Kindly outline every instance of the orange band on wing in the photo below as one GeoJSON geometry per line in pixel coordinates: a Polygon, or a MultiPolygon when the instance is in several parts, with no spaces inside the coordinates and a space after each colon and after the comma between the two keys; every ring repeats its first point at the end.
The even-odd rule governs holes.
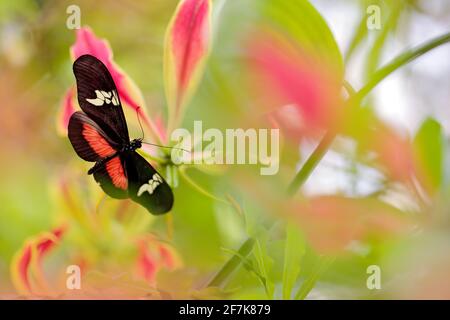
{"type": "Polygon", "coordinates": [[[113,159],[109,160],[106,164],[106,169],[108,173],[108,174],[111,178],[113,185],[121,189],[126,190],[128,186],[128,183],[127,178],[124,173],[123,167],[119,157],[114,157],[113,159]]]}
{"type": "Polygon", "coordinates": [[[115,151],[109,144],[100,134],[97,130],[88,124],[84,123],[83,126],[82,134],[84,138],[97,155],[101,157],[106,157],[112,155],[115,151]]]}

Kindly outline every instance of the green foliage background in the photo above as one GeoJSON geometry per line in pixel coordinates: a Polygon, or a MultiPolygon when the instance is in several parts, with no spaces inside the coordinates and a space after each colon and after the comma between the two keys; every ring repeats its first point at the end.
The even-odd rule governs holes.
{"type": "MultiPolygon", "coordinates": [[[[369,253],[360,254],[350,251],[338,256],[318,253],[308,240],[304,228],[284,216],[287,212],[277,212],[252,198],[250,191],[239,185],[241,170],[253,173],[253,168],[233,169],[216,168],[213,174],[194,169],[188,174],[207,191],[224,198],[229,195],[240,205],[242,212],[198,192],[183,178],[175,191],[176,205],[170,222],[163,218],[146,217],[145,232],[154,233],[171,242],[182,258],[184,266],[180,277],[190,278],[191,286],[202,297],[290,299],[304,299],[315,289],[310,298],[370,298],[435,297],[437,279],[429,279],[428,291],[420,283],[410,292],[406,292],[403,277],[415,277],[416,268],[402,265],[402,261],[421,261],[424,252],[430,252],[430,267],[448,265],[449,222],[448,199],[448,132],[440,119],[428,118],[410,140],[429,179],[432,193],[418,210],[403,210],[402,214],[419,216],[416,231],[386,241],[375,239],[362,244],[370,248],[369,253]],[[372,292],[366,288],[367,265],[383,265],[388,289],[372,292]],[[200,291],[220,269],[224,277],[211,283],[220,287],[219,292],[200,291]],[[250,237],[251,250],[239,251],[240,246],[250,237]],[[169,223],[173,223],[173,237],[166,232],[169,223]],[[232,263],[223,267],[234,256],[232,263]]],[[[54,227],[64,213],[54,196],[55,182],[62,172],[85,172],[88,168],[75,155],[67,138],[56,135],[55,125],[64,92],[74,83],[69,49],[75,39],[74,31],[66,28],[66,7],[71,4],[80,5],[82,25],[89,25],[99,37],[108,39],[114,52],[114,59],[135,81],[144,94],[150,113],[166,115],[162,68],[165,30],[177,4],[176,0],[123,1],[28,1],[1,1],[0,8],[3,48],[0,54],[0,132],[1,136],[0,165],[0,294],[10,295],[13,291],[9,269],[12,258],[27,238],[54,227]]],[[[252,114],[249,108],[257,94],[246,90],[247,75],[242,71],[248,58],[243,44],[254,26],[261,23],[287,35],[300,46],[313,53],[318,60],[334,65],[340,78],[344,79],[352,59],[358,50],[362,51],[363,67],[358,69],[368,89],[351,101],[354,108],[364,107],[347,126],[348,138],[359,143],[367,138],[353,126],[361,119],[378,120],[375,111],[376,103],[370,90],[388,75],[431,49],[449,41],[449,35],[434,40],[424,39],[422,45],[407,51],[389,65],[382,58],[390,38],[397,37],[396,30],[407,27],[416,11],[435,19],[419,1],[375,1],[383,10],[383,28],[373,38],[365,27],[367,1],[349,1],[360,13],[360,23],[347,32],[352,35],[347,50],[340,49],[327,22],[311,3],[305,0],[248,1],[214,0],[213,5],[213,47],[202,81],[185,117],[183,125],[190,130],[194,120],[202,120],[205,127],[228,128],[240,127],[252,114]]],[[[287,144],[282,153],[280,176],[253,183],[269,184],[282,193],[295,177],[299,159],[298,146],[287,144]]],[[[48,275],[57,270],[71,254],[71,246],[65,243],[45,265],[48,275]]],[[[104,238],[110,259],[117,258],[121,240],[114,232],[122,223],[115,220],[110,236],[104,238]]],[[[377,191],[381,194],[395,188],[399,181],[388,181],[377,191]]],[[[363,157],[349,156],[353,162],[379,167],[363,157]]],[[[138,124],[130,120],[132,136],[139,136],[138,124]]],[[[133,214],[146,215],[142,208],[132,207],[133,214]]],[[[77,202],[91,201],[89,195],[81,195],[77,202]]],[[[339,142],[325,145],[339,152],[339,142]]],[[[115,208],[119,201],[107,199],[107,204],[115,208]]],[[[320,162],[322,149],[312,161],[320,162]]],[[[450,297],[448,289],[437,297],[450,297]]],[[[308,196],[300,192],[297,198],[304,200],[308,196]]],[[[443,101],[439,108],[446,108],[449,101],[443,101]]],[[[312,170],[300,172],[307,178],[312,170]]],[[[77,183],[84,184],[82,178],[76,178],[77,183]]],[[[437,90],[429,94],[441,95],[437,90]]],[[[368,209],[372,202],[364,202],[368,209]]],[[[448,284],[448,276],[441,282],[448,284]]]]}

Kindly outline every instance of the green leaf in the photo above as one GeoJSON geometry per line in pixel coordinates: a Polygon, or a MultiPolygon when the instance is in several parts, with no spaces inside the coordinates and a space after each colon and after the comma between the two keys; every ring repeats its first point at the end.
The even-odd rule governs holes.
{"type": "Polygon", "coordinates": [[[238,254],[233,255],[219,271],[207,285],[207,287],[221,287],[225,286],[226,282],[229,278],[238,268],[242,264],[243,260],[250,254],[255,244],[255,240],[252,238],[248,238],[241,246],[238,251],[238,254]]]}
{"type": "Polygon", "coordinates": [[[253,252],[258,266],[259,273],[264,280],[263,284],[265,288],[268,299],[273,299],[275,287],[273,281],[271,281],[270,276],[273,264],[273,259],[268,255],[267,248],[268,235],[266,233],[256,240],[255,248],[253,252]]]}
{"type": "Polygon", "coordinates": [[[301,268],[302,259],[305,253],[305,242],[303,237],[299,231],[298,228],[290,224],[286,225],[286,236],[284,258],[283,281],[283,288],[282,295],[283,299],[287,300],[291,299],[291,293],[299,275],[301,268]]]}
{"type": "Polygon", "coordinates": [[[319,261],[316,268],[314,270],[304,281],[295,296],[295,300],[304,300],[315,286],[317,281],[330,266],[334,262],[335,258],[333,257],[322,257],[319,261]]]}
{"type": "Polygon", "coordinates": [[[419,129],[414,140],[414,147],[421,168],[424,172],[427,181],[423,181],[435,192],[442,185],[444,172],[443,164],[445,140],[442,128],[439,122],[431,118],[427,118],[423,123],[419,129]]]}
{"type": "Polygon", "coordinates": [[[262,2],[263,14],[267,17],[274,28],[288,35],[294,41],[296,45],[327,65],[333,66],[338,74],[343,77],[344,71],[343,59],[338,46],[332,33],[325,20],[315,8],[306,0],[267,0],[262,2]]]}
{"type": "Polygon", "coordinates": [[[239,252],[229,249],[225,249],[223,250],[227,251],[240,258],[243,265],[245,269],[249,272],[254,274],[258,279],[264,287],[266,291],[266,295],[268,291],[269,292],[267,285],[269,282],[267,278],[263,275],[261,273],[257,265],[255,266],[254,260],[255,261],[257,260],[253,257],[254,259],[252,260],[251,261],[249,257],[244,257],[239,254],[239,252]]]}

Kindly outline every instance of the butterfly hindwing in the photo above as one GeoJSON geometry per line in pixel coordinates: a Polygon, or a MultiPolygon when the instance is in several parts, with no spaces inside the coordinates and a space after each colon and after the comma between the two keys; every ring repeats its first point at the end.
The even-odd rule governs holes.
{"type": "Polygon", "coordinates": [[[78,100],[81,109],[105,131],[109,137],[118,143],[129,143],[128,129],[117,89],[112,77],[106,66],[98,59],[91,55],[82,55],[74,62],[73,69],[76,79],[77,84],[78,100]]]}
{"type": "Polygon", "coordinates": [[[87,161],[96,162],[103,158],[109,157],[116,153],[119,147],[95,122],[82,112],[78,111],[73,114],[72,115],[69,121],[68,132],[69,139],[76,153],[83,159],[87,161]]]}
{"type": "Polygon", "coordinates": [[[126,172],[128,179],[128,192],[131,199],[147,208],[151,213],[156,215],[165,213],[171,210],[174,201],[172,191],[168,184],[156,170],[141,156],[136,152],[127,153],[125,160],[126,172]]]}
{"type": "Polygon", "coordinates": [[[124,159],[119,155],[116,156],[101,163],[101,164],[94,168],[94,178],[99,184],[105,193],[109,195],[110,197],[118,199],[123,199],[128,198],[128,180],[127,175],[125,170],[125,166],[124,159]]]}

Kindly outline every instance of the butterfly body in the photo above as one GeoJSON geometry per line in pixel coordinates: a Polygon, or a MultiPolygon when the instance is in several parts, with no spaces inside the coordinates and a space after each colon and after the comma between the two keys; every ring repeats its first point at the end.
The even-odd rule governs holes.
{"type": "Polygon", "coordinates": [[[113,198],[122,199],[129,198],[142,205],[152,214],[162,214],[170,211],[173,205],[173,193],[168,184],[146,160],[135,151],[142,146],[142,139],[130,140],[127,125],[117,90],[111,75],[106,67],[100,60],[90,55],[83,55],[74,62],[74,73],[77,81],[78,101],[82,111],[75,112],[70,119],[68,129],[69,140],[77,154],[84,160],[96,163],[87,173],[92,175],[106,193],[113,198]]]}

